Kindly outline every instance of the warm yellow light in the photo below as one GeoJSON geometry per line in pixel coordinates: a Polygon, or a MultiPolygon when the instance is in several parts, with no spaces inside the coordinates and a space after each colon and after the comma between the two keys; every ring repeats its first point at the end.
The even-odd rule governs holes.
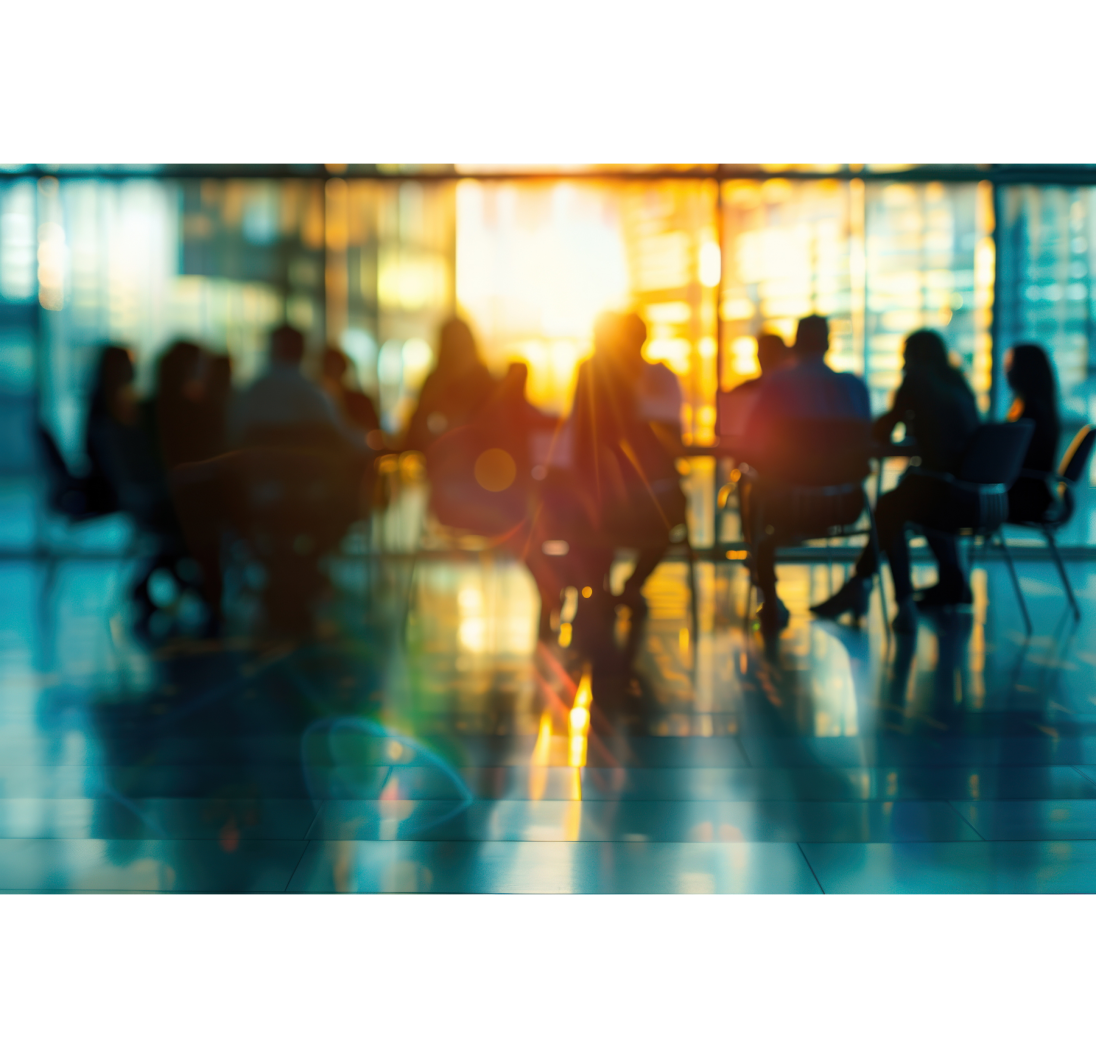
{"type": "Polygon", "coordinates": [[[590,708],[592,704],[592,695],[589,669],[581,677],[569,715],[569,730],[568,763],[575,768],[585,766],[587,742],[587,735],[590,719],[590,708]]]}
{"type": "Polygon", "coordinates": [[[583,673],[576,690],[575,697],[571,707],[575,708],[582,708],[588,710],[592,703],[592,692],[590,674],[588,670],[583,673]]]}
{"type": "Polygon", "coordinates": [[[550,763],[550,756],[552,732],[552,726],[550,713],[547,709],[543,714],[540,721],[537,740],[533,751],[531,763],[535,765],[546,766],[550,763]]]}
{"type": "Polygon", "coordinates": [[[699,274],[701,284],[707,287],[714,287],[719,285],[721,274],[721,254],[719,245],[714,242],[706,242],[701,245],[699,259],[699,274]]]}
{"type": "Polygon", "coordinates": [[[584,598],[591,598],[593,593],[592,587],[588,586],[584,586],[581,593],[584,598]]]}
{"type": "Polygon", "coordinates": [[[692,310],[687,302],[679,301],[653,303],[645,306],[644,313],[648,321],[657,324],[678,324],[688,322],[692,314],[692,310]]]}
{"type": "Polygon", "coordinates": [[[562,622],[560,626],[559,637],[558,641],[560,646],[565,648],[570,646],[572,638],[572,626],[570,622],[562,622]]]}

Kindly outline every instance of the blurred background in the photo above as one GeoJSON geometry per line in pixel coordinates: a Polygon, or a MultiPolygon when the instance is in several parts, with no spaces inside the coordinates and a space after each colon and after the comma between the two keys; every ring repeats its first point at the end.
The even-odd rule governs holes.
{"type": "MultiPolygon", "coordinates": [[[[796,318],[816,311],[831,319],[831,365],[864,376],[878,414],[899,382],[901,338],[921,326],[939,329],[970,380],[985,415],[1003,417],[1009,402],[1001,376],[1001,354],[1016,341],[1039,341],[1055,358],[1069,428],[1095,417],[1092,264],[1096,227],[1096,166],[762,166],[592,167],[544,170],[466,166],[7,166],[0,172],[0,550],[25,554],[47,546],[32,429],[37,417],[51,430],[73,470],[82,469],[82,416],[97,346],[107,340],[130,345],[138,359],[138,386],[151,389],[156,359],[172,339],[186,337],[232,357],[234,385],[243,387],[263,369],[268,331],[284,320],[305,331],[314,354],[328,341],[342,345],[391,434],[402,429],[434,360],[439,322],[457,310],[470,321],[495,374],[516,358],[529,364],[529,399],[549,412],[567,409],[576,364],[589,352],[593,319],[603,309],[637,307],[649,328],[648,359],[665,361],[679,376],[685,396],[683,427],[687,444],[711,444],[716,432],[716,393],[758,373],[755,336],[763,327],[792,339],[796,318]]],[[[1096,546],[1096,513],[1090,503],[1071,528],[1073,546],[1096,546]]]]}

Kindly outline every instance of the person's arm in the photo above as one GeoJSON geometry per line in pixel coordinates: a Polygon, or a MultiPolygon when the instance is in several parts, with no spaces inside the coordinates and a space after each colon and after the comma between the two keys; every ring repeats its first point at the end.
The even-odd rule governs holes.
{"type": "Polygon", "coordinates": [[[888,442],[897,424],[905,421],[908,407],[908,380],[905,378],[893,397],[891,409],[875,421],[872,428],[873,439],[880,442],[888,442]]]}

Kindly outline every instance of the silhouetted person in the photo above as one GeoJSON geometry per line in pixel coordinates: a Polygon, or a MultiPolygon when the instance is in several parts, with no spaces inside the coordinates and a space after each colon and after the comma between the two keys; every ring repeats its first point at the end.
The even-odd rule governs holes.
{"type": "Polygon", "coordinates": [[[209,433],[214,429],[204,402],[206,394],[205,357],[201,347],[186,341],[177,341],[170,346],[158,362],[156,394],[150,404],[161,460],[166,473],[181,464],[212,457],[214,442],[209,433]]]}
{"type": "Polygon", "coordinates": [[[350,364],[349,358],[337,347],[329,346],[324,349],[321,370],[321,385],[351,425],[360,432],[372,449],[379,450],[385,447],[380,433],[380,421],[373,401],[367,394],[348,384],[347,377],[350,364]]]}
{"type": "MultiPolygon", "coordinates": [[[[935,331],[921,330],[907,337],[904,352],[904,380],[895,395],[891,410],[877,421],[873,431],[879,440],[887,440],[900,420],[918,444],[921,469],[947,474],[958,474],[965,449],[980,422],[975,397],[962,373],[951,365],[943,339],[935,331]]],[[[898,632],[913,632],[916,628],[916,610],[914,604],[906,523],[932,519],[950,501],[947,482],[911,468],[894,489],[878,499],[875,514],[880,544],[890,564],[898,611],[893,625],[898,632]]],[[[970,601],[970,591],[959,560],[957,537],[935,532],[927,536],[939,563],[938,587],[925,601],[929,603],[970,601]]],[[[833,618],[848,612],[864,614],[877,561],[870,546],[862,552],[853,575],[833,598],[812,608],[817,615],[833,618]]]]}
{"type": "Polygon", "coordinates": [[[133,366],[129,351],[119,346],[107,346],[101,356],[97,385],[86,425],[86,441],[89,458],[95,470],[108,485],[119,509],[132,518],[139,531],[153,542],[154,552],[137,575],[131,588],[131,594],[143,610],[138,622],[143,626],[155,608],[147,587],[152,574],[161,569],[170,569],[177,574],[177,565],[186,552],[158,452],[158,437],[147,414],[147,405],[138,404],[132,388],[133,366]]]}
{"type": "MultiPolygon", "coordinates": [[[[759,477],[749,484],[743,495],[743,528],[753,553],[754,575],[763,600],[759,613],[763,628],[774,631],[788,623],[788,612],[776,592],[775,550],[781,535],[817,531],[816,527],[802,523],[797,517],[794,500],[796,486],[820,487],[852,484],[867,474],[866,458],[842,447],[846,433],[857,432],[862,422],[865,442],[870,418],[870,401],[864,382],[852,374],[835,372],[824,361],[830,344],[827,319],[813,314],[799,321],[793,355],[786,367],[763,378],[756,403],[744,430],[749,443],[744,455],[759,477]]],[[[854,521],[862,508],[861,495],[850,493],[847,501],[849,521],[854,521]]]]}
{"type": "Polygon", "coordinates": [[[1044,515],[1054,498],[1042,475],[1054,474],[1060,434],[1057,388],[1053,369],[1047,353],[1041,346],[1033,344],[1019,344],[1006,353],[1004,362],[1005,378],[1016,396],[1007,416],[1009,422],[1027,418],[1034,423],[1034,430],[1021,475],[1009,490],[1009,521],[1037,521],[1044,515]]]}
{"type": "Polygon", "coordinates": [[[436,440],[449,431],[474,423],[483,407],[495,391],[496,383],[480,356],[472,333],[467,323],[458,318],[452,318],[443,325],[440,333],[436,365],[424,382],[420,395],[403,440],[402,448],[425,453],[436,440]]]}
{"type": "Polygon", "coordinates": [[[167,520],[170,504],[156,449],[157,444],[133,390],[134,368],[129,350],[119,346],[107,346],[102,350],[96,384],[85,428],[85,444],[94,475],[105,484],[118,508],[133,517],[141,527],[159,526],[167,520]]]}
{"type": "Polygon", "coordinates": [[[542,535],[557,534],[569,544],[570,581],[583,589],[577,622],[604,636],[611,627],[616,601],[628,606],[636,623],[647,612],[641,588],[669,547],[674,530],[685,523],[685,503],[674,460],[674,445],[680,450],[680,390],[675,376],[663,365],[648,365],[641,355],[646,329],[639,317],[605,313],[596,322],[593,355],[579,367],[572,410],[564,429],[573,456],[569,470],[552,473],[542,489],[542,535]],[[637,563],[618,600],[612,597],[608,581],[615,548],[638,548],[637,563]]]}
{"type": "MultiPolygon", "coordinates": [[[[119,462],[127,458],[126,446],[133,443],[133,431],[138,425],[138,406],[133,389],[135,374],[132,355],[127,348],[109,344],[101,350],[85,422],[84,445],[91,470],[81,483],[88,509],[106,512],[118,510],[121,504],[117,491],[125,467],[119,462]]],[[[143,434],[139,438],[143,445],[148,437],[143,434]]]]}
{"type": "Polygon", "coordinates": [[[792,353],[779,335],[762,332],[757,337],[757,357],[761,375],[742,382],[731,390],[717,393],[719,434],[721,438],[744,438],[747,423],[766,380],[775,372],[788,365],[792,359],[792,353]]]}
{"type": "Polygon", "coordinates": [[[296,430],[303,437],[326,431],[333,438],[339,438],[357,451],[365,451],[365,442],[358,429],[347,425],[329,394],[302,374],[301,367],[305,351],[304,335],[298,330],[284,324],[271,332],[268,371],[236,398],[230,413],[230,441],[235,445],[275,433],[290,439],[296,430]]]}
{"type": "Polygon", "coordinates": [[[201,429],[208,458],[221,454],[227,450],[228,415],[232,396],[232,362],[230,356],[222,354],[207,356],[205,360],[205,381],[201,415],[203,422],[201,429]]]}

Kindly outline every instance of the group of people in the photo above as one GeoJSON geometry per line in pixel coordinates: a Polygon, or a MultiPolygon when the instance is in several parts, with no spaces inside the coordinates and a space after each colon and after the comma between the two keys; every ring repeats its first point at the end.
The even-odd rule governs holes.
{"type": "MultiPolygon", "coordinates": [[[[897,632],[915,631],[918,607],[967,604],[973,596],[960,559],[957,535],[928,529],[925,533],[939,568],[937,584],[916,594],[911,581],[908,525],[937,525],[951,500],[948,479],[959,475],[963,458],[981,420],[974,394],[962,372],[951,363],[943,338],[931,329],[914,332],[905,340],[903,378],[888,412],[872,422],[867,388],[857,376],[833,371],[823,360],[829,345],[827,320],[814,315],[800,321],[793,348],[787,350],[778,336],[764,335],[758,340],[762,377],[745,384],[756,388],[748,420],[741,429],[743,458],[750,468],[742,494],[743,527],[751,548],[754,576],[762,597],[761,626],[778,629],[788,622],[788,613],[776,592],[775,547],[783,537],[812,535],[811,514],[794,508],[799,486],[824,485],[829,502],[819,520],[826,525],[852,525],[861,513],[863,495],[856,485],[867,474],[865,440],[887,443],[900,422],[917,449],[917,460],[893,489],[879,497],[874,513],[880,547],[890,566],[898,611],[893,624],[897,632]]],[[[1054,501],[1046,476],[1053,472],[1061,432],[1054,372],[1046,351],[1036,344],[1020,344],[1006,353],[1004,375],[1015,397],[1007,417],[1032,420],[1033,432],[1021,474],[1008,492],[1009,521],[1037,521],[1054,501]]],[[[833,597],[811,608],[815,614],[829,618],[866,613],[873,574],[877,572],[879,555],[868,545],[858,559],[853,575],[833,597]]]]}
{"type": "Polygon", "coordinates": [[[83,440],[89,469],[81,476],[58,470],[67,479],[55,485],[55,495],[66,495],[65,512],[85,518],[121,511],[129,515],[142,533],[153,540],[152,553],[134,581],[132,592],[146,621],[157,607],[149,589],[154,573],[168,569],[180,582],[196,582],[209,605],[211,630],[219,627],[222,588],[220,531],[231,504],[220,501],[224,489],[194,488],[203,476],[187,472],[190,467],[209,467],[227,481],[227,471],[239,468],[231,454],[274,444],[317,443],[318,438],[340,448],[366,472],[374,454],[385,446],[373,400],[352,383],[347,356],[336,348],[324,349],[316,382],[302,372],[306,342],[300,331],[286,325],[271,332],[268,370],[247,389],[233,393],[231,359],[184,340],[173,343],[157,361],[154,394],[141,400],[136,393],[134,354],[126,347],[111,344],[101,349],[87,405],[83,440]]]}
{"type": "MultiPolygon", "coordinates": [[[[354,383],[346,354],[328,346],[311,378],[304,370],[305,338],[289,325],[271,332],[268,370],[247,388],[233,394],[230,358],[176,341],[159,360],[155,395],[138,401],[132,354],[120,345],[102,349],[87,414],[85,439],[90,473],[68,485],[81,491],[87,512],[125,511],[161,542],[134,591],[149,606],[148,581],[154,569],[197,557],[214,625],[220,616],[220,536],[233,517],[235,497],[264,466],[240,452],[321,445],[340,454],[348,489],[366,497],[377,455],[410,449],[425,455],[435,514],[447,525],[487,536],[525,561],[541,594],[540,635],[555,636],[566,587],[578,593],[573,633],[596,646],[613,628],[618,606],[626,607],[636,625],[646,611],[642,587],[673,541],[685,538],[686,502],[680,479],[682,393],[673,371],[642,356],[648,332],[639,314],[604,313],[596,322],[592,354],[578,369],[572,407],[562,419],[538,411],[526,397],[527,368],[514,362],[500,381],[489,372],[467,323],[455,317],[441,327],[436,360],[401,438],[384,435],[373,400],[354,383]],[[618,548],[631,548],[637,559],[619,594],[611,591],[610,571],[618,548]]],[[[888,441],[899,422],[917,444],[920,466],[878,499],[875,514],[881,548],[890,563],[898,606],[896,629],[916,627],[916,605],[968,603],[971,596],[954,535],[927,533],[940,570],[938,583],[914,599],[906,525],[925,523],[949,498],[939,475],[955,474],[980,419],[974,395],[937,333],[923,329],[905,339],[903,380],[888,412],[872,423],[868,392],[861,378],[828,367],[829,331],[824,317],[801,319],[793,347],[772,333],[758,336],[759,376],[733,390],[721,432],[737,436],[742,520],[764,629],[781,629],[789,616],[777,593],[776,548],[790,536],[809,536],[819,518],[828,525],[854,523],[862,511],[866,440],[888,441]],[[826,485],[827,509],[811,515],[796,505],[796,486],[826,485]]],[[[1041,475],[1053,470],[1059,439],[1057,398],[1051,360],[1038,345],[1018,345],[1006,357],[1005,374],[1016,396],[1009,418],[1031,418],[1035,429],[1024,467],[1041,475]]],[[[828,618],[865,612],[878,557],[868,546],[841,591],[812,610],[828,618]]],[[[1043,480],[1031,475],[1018,480],[1009,493],[1010,519],[1036,519],[1053,500],[1043,480]]],[[[337,539],[361,508],[344,504],[329,539],[337,539]]]]}

